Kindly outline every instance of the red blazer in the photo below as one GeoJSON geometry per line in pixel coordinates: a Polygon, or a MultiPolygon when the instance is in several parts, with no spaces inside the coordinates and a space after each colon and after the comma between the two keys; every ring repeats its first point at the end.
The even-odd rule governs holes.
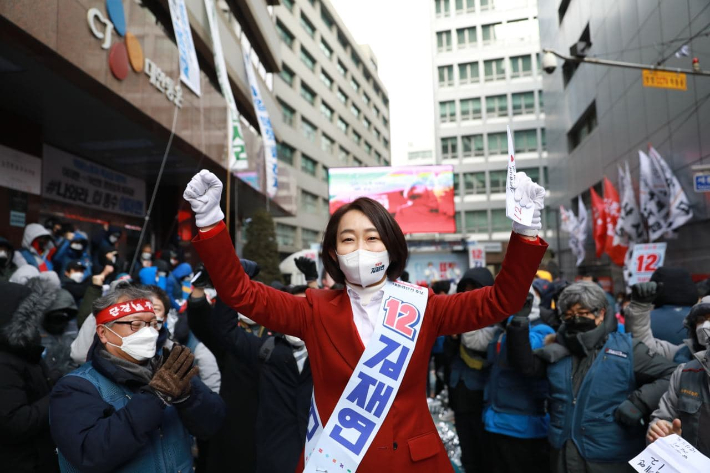
{"type": "MultiPolygon", "coordinates": [[[[397,395],[386,418],[359,467],[359,472],[440,472],[453,471],[436,429],[426,401],[426,379],[431,350],[437,336],[466,332],[496,323],[521,309],[547,246],[543,240],[527,241],[513,233],[501,271],[493,286],[454,295],[440,296],[429,292],[428,303],[417,344],[397,395]]],[[[296,336],[304,340],[308,349],[316,400],[323,425],[327,422],[364,350],[353,320],[350,300],[345,290],[307,290],[305,298],[300,298],[250,280],[243,271],[224,223],[218,227],[195,238],[193,244],[200,256],[221,299],[236,310],[272,330],[296,336]]],[[[303,472],[303,457],[296,472],[303,472]]]]}

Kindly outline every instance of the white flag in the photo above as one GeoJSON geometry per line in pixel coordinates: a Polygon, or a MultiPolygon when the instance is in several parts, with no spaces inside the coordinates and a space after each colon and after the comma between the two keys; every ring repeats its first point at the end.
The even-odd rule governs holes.
{"type": "Polygon", "coordinates": [[[666,162],[652,146],[649,149],[649,157],[655,161],[656,165],[661,171],[665,179],[669,192],[669,214],[666,228],[671,231],[675,231],[687,222],[692,219],[693,215],[688,198],[677,179],[666,162]]]}
{"type": "Polygon", "coordinates": [[[646,221],[649,232],[649,241],[652,242],[660,238],[666,233],[670,212],[670,191],[665,178],[661,169],[656,163],[656,161],[650,158],[644,152],[639,150],[640,174],[640,199],[641,213],[646,221]]]}
{"type": "Polygon", "coordinates": [[[576,260],[577,267],[585,257],[583,256],[580,258],[577,234],[577,228],[579,224],[577,218],[573,212],[564,208],[563,206],[560,206],[561,225],[561,229],[569,234],[568,240],[568,244],[576,260]]]}
{"type": "Polygon", "coordinates": [[[587,211],[582,200],[581,195],[578,198],[578,217],[577,215],[578,224],[575,230],[577,241],[578,250],[577,251],[577,261],[576,265],[579,266],[586,256],[585,247],[587,235],[588,217],[587,211]]]}
{"type": "Polygon", "coordinates": [[[619,245],[630,247],[631,242],[644,242],[646,239],[646,234],[634,193],[628,162],[625,162],[626,172],[620,167],[618,168],[621,199],[621,208],[619,216],[616,226],[613,241],[614,246],[619,245]]]}

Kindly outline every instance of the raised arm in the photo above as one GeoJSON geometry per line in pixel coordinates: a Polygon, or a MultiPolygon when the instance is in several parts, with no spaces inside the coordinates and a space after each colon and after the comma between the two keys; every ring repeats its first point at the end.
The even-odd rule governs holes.
{"type": "Polygon", "coordinates": [[[304,328],[312,312],[310,297],[299,298],[256,282],[251,281],[244,271],[234,250],[234,246],[223,222],[224,215],[219,207],[223,183],[210,171],[202,170],[188,184],[183,196],[190,204],[196,216],[196,224],[201,230],[198,236],[193,240],[193,244],[210,276],[214,286],[221,300],[234,309],[263,325],[280,332],[287,333],[303,338],[304,328]]]}
{"type": "Polygon", "coordinates": [[[634,335],[632,336],[638,339],[655,352],[663,356],[669,360],[673,360],[675,355],[683,345],[677,345],[664,340],[654,338],[651,327],[650,313],[653,307],[652,303],[657,293],[657,282],[650,281],[645,283],[639,283],[632,286],[631,302],[625,311],[625,320],[626,330],[634,335]]]}

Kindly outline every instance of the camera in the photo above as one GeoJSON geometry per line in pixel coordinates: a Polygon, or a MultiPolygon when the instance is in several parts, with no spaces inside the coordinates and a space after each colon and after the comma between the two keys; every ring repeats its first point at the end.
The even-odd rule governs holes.
{"type": "Polygon", "coordinates": [[[547,51],[548,52],[544,52],[542,59],[542,68],[547,74],[551,74],[555,71],[557,64],[555,55],[551,52],[547,51]]]}

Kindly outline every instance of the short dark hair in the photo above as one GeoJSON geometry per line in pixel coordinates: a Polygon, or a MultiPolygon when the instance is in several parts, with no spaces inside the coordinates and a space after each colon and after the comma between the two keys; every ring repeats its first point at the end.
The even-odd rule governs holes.
{"type": "Polygon", "coordinates": [[[155,296],[161,301],[164,307],[166,318],[168,312],[172,307],[171,299],[168,295],[165,290],[156,285],[146,285],[141,287],[155,296]]]}
{"type": "Polygon", "coordinates": [[[374,225],[389,255],[390,263],[386,273],[389,280],[395,280],[400,277],[406,266],[408,255],[407,243],[400,227],[389,212],[381,204],[374,200],[366,197],[360,197],[354,201],[342,206],[333,213],[326,227],[323,238],[322,249],[322,258],[325,269],[331,276],[336,283],[344,284],[345,277],[336,258],[337,238],[338,225],[344,214],[352,210],[357,210],[363,213],[374,225]]]}
{"type": "Polygon", "coordinates": [[[447,280],[441,280],[434,282],[431,286],[431,288],[435,294],[448,294],[450,290],[451,286],[451,282],[447,280]]]}

